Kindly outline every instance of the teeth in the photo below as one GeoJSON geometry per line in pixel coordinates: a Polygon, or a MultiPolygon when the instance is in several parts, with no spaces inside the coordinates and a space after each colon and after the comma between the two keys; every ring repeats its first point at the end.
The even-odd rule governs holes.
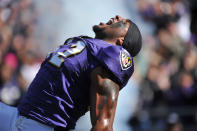
{"type": "Polygon", "coordinates": [[[112,18],[110,19],[113,24],[114,20],[114,19],[112,18]]]}
{"type": "Polygon", "coordinates": [[[112,17],[106,24],[110,25],[111,24],[115,21],[114,20],[112,17]]]}

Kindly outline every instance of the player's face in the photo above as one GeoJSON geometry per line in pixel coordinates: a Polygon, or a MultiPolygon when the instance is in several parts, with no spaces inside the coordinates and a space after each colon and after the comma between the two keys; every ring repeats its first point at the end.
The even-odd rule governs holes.
{"type": "Polygon", "coordinates": [[[107,23],[104,23],[102,22],[98,25],[93,26],[93,31],[95,32],[96,36],[96,38],[105,39],[110,39],[110,38],[112,39],[120,37],[124,37],[125,36],[130,24],[130,21],[128,19],[124,19],[120,16],[119,15],[115,16],[116,17],[110,19],[107,23]]]}

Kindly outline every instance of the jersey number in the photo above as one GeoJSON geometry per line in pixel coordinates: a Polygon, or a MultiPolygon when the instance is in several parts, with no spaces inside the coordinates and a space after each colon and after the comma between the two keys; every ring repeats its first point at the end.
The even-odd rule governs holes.
{"type": "Polygon", "coordinates": [[[64,58],[67,58],[73,55],[75,55],[81,53],[85,47],[85,45],[82,41],[78,41],[78,42],[71,45],[69,49],[65,50],[62,52],[55,52],[57,53],[53,55],[49,61],[51,64],[57,67],[60,67],[64,61],[64,58]]]}

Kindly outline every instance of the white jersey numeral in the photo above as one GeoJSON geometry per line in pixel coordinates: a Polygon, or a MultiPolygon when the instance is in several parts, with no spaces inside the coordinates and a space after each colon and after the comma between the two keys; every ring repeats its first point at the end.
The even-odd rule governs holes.
{"type": "Polygon", "coordinates": [[[84,42],[80,41],[79,41],[75,43],[70,46],[70,48],[62,52],[58,52],[54,55],[53,55],[49,61],[51,64],[57,67],[61,67],[61,66],[64,61],[64,59],[77,54],[81,53],[85,47],[85,46],[84,42]]]}

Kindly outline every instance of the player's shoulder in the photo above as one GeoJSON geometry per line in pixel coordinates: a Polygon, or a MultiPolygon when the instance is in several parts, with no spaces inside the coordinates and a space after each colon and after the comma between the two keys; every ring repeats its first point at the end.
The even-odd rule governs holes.
{"type": "Polygon", "coordinates": [[[133,66],[133,57],[131,57],[131,56],[128,52],[128,51],[123,48],[120,52],[120,57],[119,55],[120,63],[122,70],[126,70],[131,67],[133,66]]]}
{"type": "Polygon", "coordinates": [[[105,61],[108,62],[108,61],[117,67],[117,66],[121,68],[121,70],[126,70],[132,67],[133,65],[133,57],[129,54],[130,53],[121,46],[119,46],[111,44],[99,39],[89,38],[84,38],[83,39],[87,45],[90,49],[93,55],[101,61],[105,61]]]}
{"type": "Polygon", "coordinates": [[[126,50],[121,46],[117,46],[110,44],[102,46],[101,46],[97,44],[95,46],[95,43],[92,47],[93,50],[92,53],[97,60],[98,60],[102,67],[103,67],[109,71],[112,75],[113,76],[118,80],[121,86],[121,88],[126,85],[126,84],[128,80],[131,76],[133,74],[134,68],[133,58],[130,55],[127,50],[126,50]]]}

